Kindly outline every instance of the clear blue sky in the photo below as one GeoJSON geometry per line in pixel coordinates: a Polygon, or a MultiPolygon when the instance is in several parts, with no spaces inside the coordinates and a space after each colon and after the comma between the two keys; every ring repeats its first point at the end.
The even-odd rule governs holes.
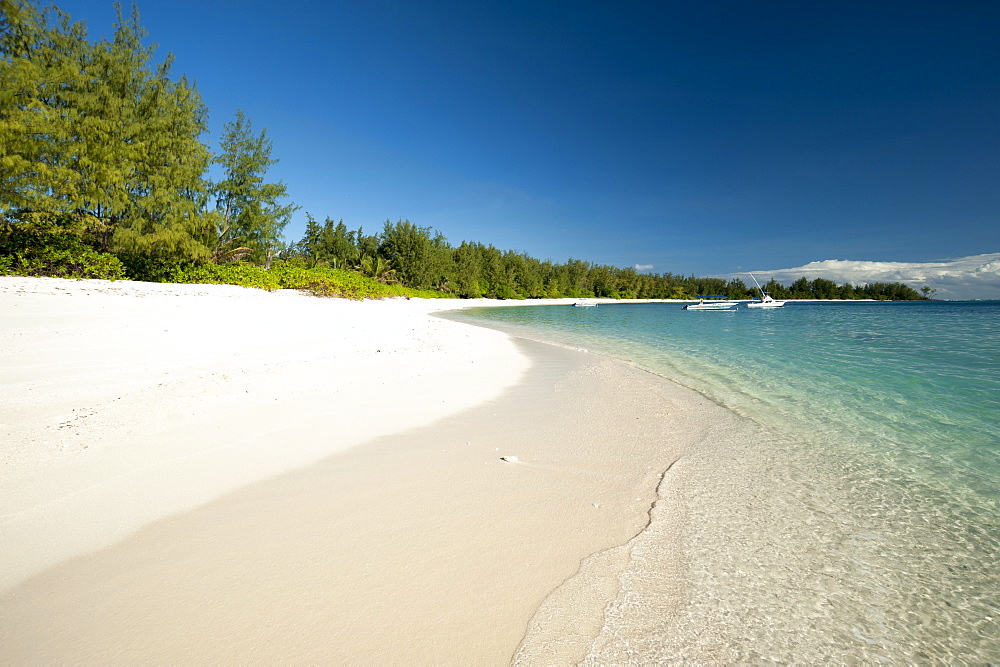
{"type": "MultiPolygon", "coordinates": [[[[454,244],[469,239],[561,262],[571,257],[620,266],[652,266],[652,271],[702,275],[791,267],[832,259],[920,263],[1000,251],[1000,4],[991,1],[911,2],[628,2],[317,0],[143,0],[137,3],[150,40],[176,56],[174,72],[194,78],[211,114],[212,141],[240,107],[258,129],[266,127],[280,162],[269,173],[287,184],[292,200],[303,207],[285,233],[291,240],[301,237],[306,211],[375,233],[386,219],[404,219],[440,230],[454,244]]],[[[111,33],[114,16],[111,0],[67,0],[57,5],[88,24],[92,38],[111,33]]]]}

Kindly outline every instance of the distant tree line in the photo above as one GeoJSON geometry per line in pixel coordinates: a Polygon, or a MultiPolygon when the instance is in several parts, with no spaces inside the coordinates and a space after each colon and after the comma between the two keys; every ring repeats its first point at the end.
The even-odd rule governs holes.
{"type": "MultiPolygon", "coordinates": [[[[284,256],[314,266],[353,268],[382,282],[397,282],[407,287],[438,291],[462,298],[522,299],[527,298],[597,298],[680,299],[704,296],[722,296],[732,299],[745,299],[760,294],[739,279],[700,278],[669,273],[653,274],[639,273],[634,269],[595,264],[576,259],[561,263],[539,260],[526,254],[469,241],[453,247],[441,233],[427,227],[421,227],[407,220],[386,221],[380,232],[368,236],[362,229],[350,230],[343,221],[335,222],[328,217],[322,224],[308,214],[304,237],[287,248],[284,256]]],[[[809,281],[802,277],[789,287],[772,280],[763,288],[778,299],[848,299],[909,300],[926,298],[917,291],[901,283],[874,283],[861,286],[840,285],[822,278],[809,281]]]]}
{"type": "MultiPolygon", "coordinates": [[[[215,150],[206,141],[208,111],[192,81],[171,75],[172,56],[156,63],[135,9],[127,18],[118,4],[113,37],[90,41],[84,25],[52,5],[44,9],[31,0],[0,0],[0,274],[39,275],[163,281],[230,280],[266,287],[306,285],[324,294],[388,294],[399,288],[463,298],[609,297],[614,298],[691,298],[708,294],[745,299],[752,293],[742,281],[654,274],[571,259],[564,263],[538,260],[523,253],[467,241],[453,247],[441,233],[400,219],[372,235],[327,218],[322,224],[308,214],[304,237],[286,248],[282,233],[296,207],[287,201],[287,186],[267,180],[267,169],[276,162],[266,130],[256,132],[241,110],[224,127],[215,150]],[[375,282],[376,288],[351,282],[359,274],[375,282]],[[270,277],[260,273],[274,262],[282,263],[270,277]],[[208,178],[211,165],[217,166],[218,180],[208,178]]],[[[922,296],[903,284],[837,285],[828,280],[801,280],[786,288],[772,281],[767,287],[776,298],[914,299],[922,296]]]]}

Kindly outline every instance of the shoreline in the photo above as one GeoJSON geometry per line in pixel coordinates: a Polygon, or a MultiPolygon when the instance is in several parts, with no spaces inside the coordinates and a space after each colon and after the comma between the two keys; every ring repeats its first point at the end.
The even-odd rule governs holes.
{"type": "Polygon", "coordinates": [[[539,361],[523,380],[496,399],[424,427],[379,438],[309,466],[247,486],[214,501],[147,526],[117,545],[59,564],[17,588],[0,608],[0,639],[11,658],[53,661],[146,661],[165,658],[192,662],[249,661],[506,664],[517,650],[538,607],[555,590],[576,575],[584,558],[626,544],[645,528],[663,470],[679,456],[689,433],[677,433],[667,413],[683,411],[688,395],[656,377],[607,359],[525,341],[518,344],[539,361]],[[608,423],[606,409],[615,409],[616,421],[608,423]],[[518,462],[500,461],[504,454],[518,456],[518,462]]]}
{"type": "MultiPolygon", "coordinates": [[[[130,301],[98,291],[71,291],[86,308],[73,310],[62,296],[59,317],[85,318],[114,303],[111,316],[142,302],[159,314],[140,333],[150,336],[165,306],[185,305],[174,318],[239,325],[224,300],[243,308],[257,306],[290,316],[337,311],[341,350],[323,366],[313,354],[270,357],[281,372],[242,359],[238,386],[254,388],[245,409],[224,400],[235,392],[233,383],[221,380],[227,357],[167,356],[187,371],[179,381],[162,367],[144,384],[132,377],[131,400],[95,402],[78,437],[127,428],[113,419],[118,403],[148,411],[123,442],[93,442],[119,457],[140,442],[145,448],[126,474],[91,464],[91,473],[105,478],[68,494],[26,507],[31,519],[3,539],[20,538],[20,562],[4,551],[21,574],[0,601],[8,658],[58,660],[269,660],[510,661],[542,601],[576,575],[584,559],[625,545],[647,526],[663,471],[707,432],[701,414],[709,402],[687,389],[613,359],[510,337],[499,332],[429,316],[446,305],[408,302],[338,302],[297,295],[251,295],[229,286],[158,286],[130,301]],[[282,423],[255,440],[246,432],[236,446],[204,447],[149,465],[185,432],[194,439],[231,438],[241,419],[282,423]],[[308,396],[366,382],[370,392],[351,386],[350,415],[331,427],[329,401],[310,405],[308,396]],[[295,448],[296,443],[361,421],[374,428],[336,435],[337,443],[295,448]],[[412,329],[371,352],[373,325],[412,329]],[[91,538],[62,534],[62,550],[52,550],[52,535],[72,520],[91,538]],[[180,397],[205,418],[166,419],[180,397]],[[353,317],[365,335],[348,350],[344,316],[353,317]],[[267,407],[276,392],[293,390],[298,402],[267,407]],[[324,384],[295,385],[335,368],[339,375],[324,384]],[[399,414],[402,384],[419,409],[399,414]],[[391,398],[367,412],[361,408],[381,391],[391,398]],[[388,618],[395,629],[396,644],[382,635],[388,618]],[[273,456],[276,442],[296,451],[273,456]],[[152,494],[168,499],[166,505],[148,502],[152,494]],[[169,438],[150,447],[153,432],[169,438]],[[43,540],[49,561],[38,561],[43,540]]],[[[78,463],[93,450],[72,448],[61,457],[41,457],[20,465],[64,482],[88,471],[78,463]]],[[[21,474],[22,499],[42,482],[21,474]]],[[[18,307],[54,296],[21,292],[18,307]]],[[[271,339],[250,336],[241,349],[258,350],[271,339]]],[[[94,371],[93,363],[69,379],[72,385],[94,371]]],[[[0,279],[0,301],[13,291],[0,279]]],[[[63,437],[78,436],[75,419],[63,437]]],[[[591,620],[604,603],[592,599],[591,620]]],[[[58,434],[61,421],[41,427],[58,434]]]]}

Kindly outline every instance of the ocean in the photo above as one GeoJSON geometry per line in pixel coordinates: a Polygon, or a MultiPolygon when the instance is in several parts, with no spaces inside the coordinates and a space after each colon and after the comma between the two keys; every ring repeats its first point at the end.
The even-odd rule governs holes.
{"type": "MultiPolygon", "coordinates": [[[[1000,662],[1000,302],[930,302],[795,302],[775,310],[685,311],[676,303],[602,304],[598,307],[527,306],[462,310],[456,317],[524,336],[618,358],[699,392],[729,412],[742,426],[724,431],[664,477],[663,501],[653,508],[650,526],[629,545],[616,570],[618,594],[601,602],[601,631],[593,636],[583,662],[749,661],[1000,662]]],[[[533,622],[518,660],[539,660],[531,651],[560,640],[533,622]]],[[[586,562],[571,586],[588,587],[586,562]]],[[[575,609],[546,609],[546,615],[563,614],[571,622],[575,609]]]]}

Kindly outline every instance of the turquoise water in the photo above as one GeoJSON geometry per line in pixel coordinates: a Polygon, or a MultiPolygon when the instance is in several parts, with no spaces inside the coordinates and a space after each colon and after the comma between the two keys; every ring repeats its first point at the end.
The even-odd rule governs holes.
{"type": "Polygon", "coordinates": [[[602,645],[621,644],[621,653],[593,653],[591,661],[699,659],[750,660],[1000,661],[1000,302],[861,302],[857,303],[794,303],[778,310],[686,311],[676,304],[603,304],[599,307],[523,306],[465,311],[478,322],[522,335],[582,348],[628,361],[695,390],[754,425],[753,442],[735,448],[731,466],[704,469],[706,484],[741,488],[724,499],[707,500],[716,516],[744,511],[724,504],[757,502],[756,528],[713,520],[707,508],[688,532],[689,598],[674,638],[641,636],[642,618],[659,613],[656,601],[605,627],[602,645]],[[691,628],[717,628],[710,643],[691,628]]]}

